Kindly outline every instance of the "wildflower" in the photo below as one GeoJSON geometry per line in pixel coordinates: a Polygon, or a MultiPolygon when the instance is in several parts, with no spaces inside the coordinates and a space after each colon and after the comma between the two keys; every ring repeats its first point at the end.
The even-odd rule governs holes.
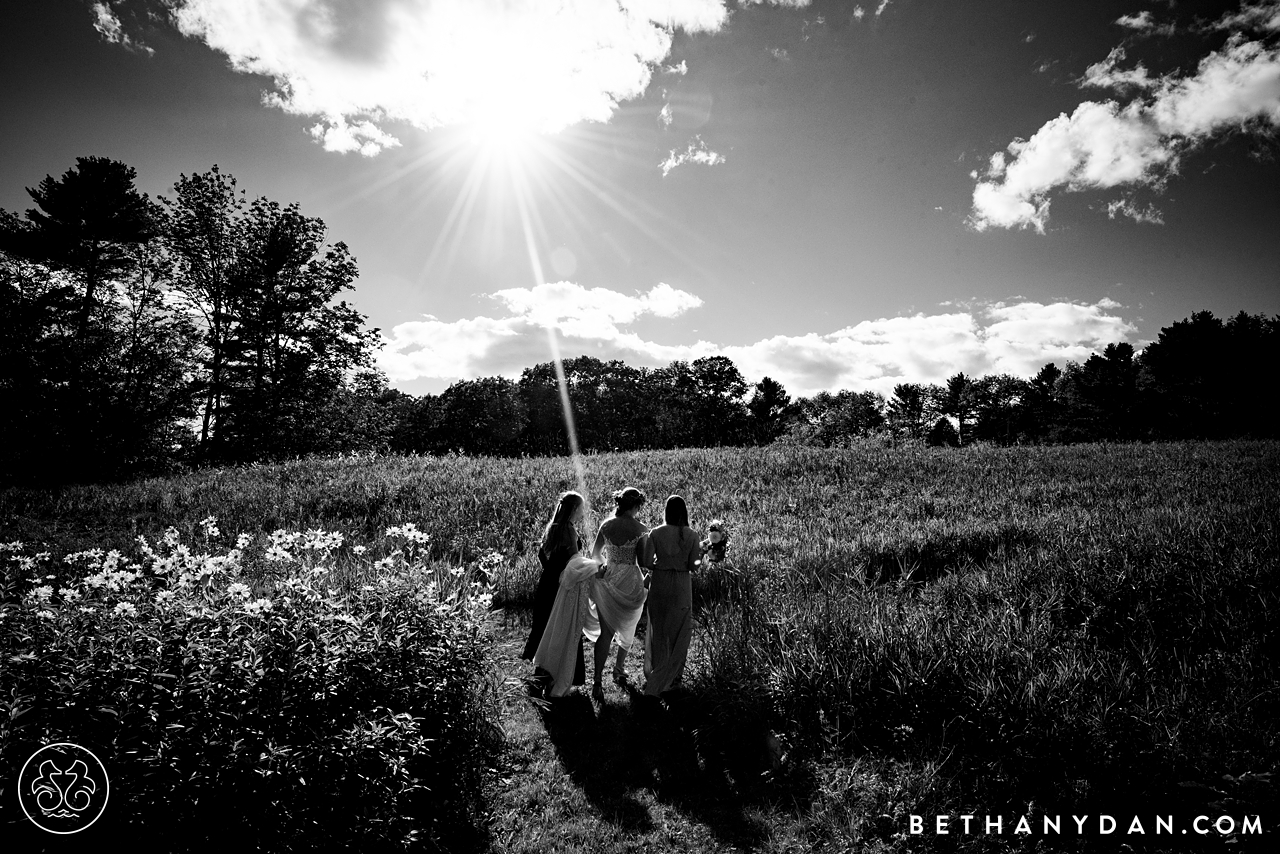
{"type": "Polygon", "coordinates": [[[210,515],[200,522],[206,537],[211,538],[220,536],[220,531],[218,527],[218,520],[216,516],[210,515]]]}
{"type": "Polygon", "coordinates": [[[135,616],[137,612],[136,606],[127,602],[121,602],[116,605],[112,613],[117,616],[135,616]]]}
{"type": "Polygon", "coordinates": [[[47,604],[53,592],[53,587],[45,585],[34,588],[28,595],[31,600],[40,604],[47,604]]]}
{"type": "Polygon", "coordinates": [[[53,619],[56,617],[52,611],[45,609],[43,609],[36,612],[36,616],[45,619],[53,619]]]}
{"type": "Polygon", "coordinates": [[[241,598],[247,598],[251,592],[250,588],[245,584],[238,582],[234,582],[228,586],[226,595],[241,598]]]}
{"type": "Polygon", "coordinates": [[[352,552],[358,556],[363,555],[367,551],[367,547],[363,545],[356,545],[352,547],[352,552]]]}
{"type": "Polygon", "coordinates": [[[394,561],[392,557],[388,556],[383,558],[376,562],[375,567],[381,569],[386,569],[390,568],[394,565],[394,561]]]}
{"type": "Polygon", "coordinates": [[[88,614],[95,613],[96,609],[91,606],[80,606],[79,612],[88,614]]]}
{"type": "Polygon", "coordinates": [[[283,529],[278,529],[271,533],[269,537],[271,546],[287,549],[293,547],[297,542],[301,535],[296,532],[290,532],[283,529]]]}
{"type": "Polygon", "coordinates": [[[48,562],[51,558],[51,553],[47,551],[38,553],[32,558],[37,562],[48,562]]]}
{"type": "Polygon", "coordinates": [[[430,541],[431,537],[425,532],[418,530],[415,523],[410,522],[400,526],[394,526],[386,528],[386,536],[391,537],[402,537],[411,543],[425,544],[430,541]]]}
{"type": "Polygon", "coordinates": [[[302,547],[307,550],[322,551],[328,551],[339,547],[344,539],[343,534],[336,532],[326,532],[322,530],[314,529],[308,531],[302,547]]]}
{"type": "Polygon", "coordinates": [[[48,580],[56,579],[56,575],[50,574],[49,574],[45,576],[45,579],[48,580]]]}
{"type": "Polygon", "coordinates": [[[292,554],[283,547],[276,545],[272,545],[266,550],[265,555],[266,560],[273,562],[284,562],[293,560],[292,554]]]}
{"type": "Polygon", "coordinates": [[[0,543],[0,552],[7,551],[15,552],[23,550],[25,548],[25,544],[20,541],[13,541],[8,543],[0,543]]]}
{"type": "Polygon", "coordinates": [[[175,594],[173,591],[165,590],[166,591],[161,591],[156,594],[155,601],[157,605],[164,605],[174,598],[175,594]]]}
{"type": "Polygon", "coordinates": [[[161,543],[171,548],[176,547],[180,541],[180,534],[176,528],[172,526],[165,530],[161,543]]]}
{"type": "Polygon", "coordinates": [[[241,533],[236,540],[236,550],[245,550],[252,541],[252,535],[245,533],[241,533]]]}
{"type": "Polygon", "coordinates": [[[272,610],[273,604],[271,600],[266,598],[261,598],[249,603],[244,604],[244,611],[248,614],[257,614],[272,610]]]}
{"type": "Polygon", "coordinates": [[[77,589],[66,587],[61,587],[58,592],[59,592],[65,602],[72,602],[80,599],[82,594],[77,589]]]}

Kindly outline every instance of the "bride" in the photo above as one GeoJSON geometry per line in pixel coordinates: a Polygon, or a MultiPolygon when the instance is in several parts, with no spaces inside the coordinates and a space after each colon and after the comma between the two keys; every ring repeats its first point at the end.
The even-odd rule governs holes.
{"type": "Polygon", "coordinates": [[[646,500],[644,494],[633,486],[614,493],[615,515],[601,524],[592,552],[592,559],[600,561],[603,553],[606,558],[590,582],[590,597],[598,617],[599,635],[594,648],[594,670],[593,699],[603,701],[602,675],[612,639],[616,636],[620,647],[614,671],[615,680],[621,681],[625,678],[622,666],[627,650],[633,642],[635,630],[643,611],[647,590],[640,566],[648,564],[649,550],[648,529],[634,517],[646,500]]]}

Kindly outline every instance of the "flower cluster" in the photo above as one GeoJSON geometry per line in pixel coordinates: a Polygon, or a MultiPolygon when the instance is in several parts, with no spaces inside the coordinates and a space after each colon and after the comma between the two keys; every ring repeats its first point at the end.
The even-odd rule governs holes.
{"type": "Polygon", "coordinates": [[[706,560],[715,563],[724,561],[727,555],[730,539],[727,527],[723,520],[716,519],[709,524],[709,534],[700,544],[706,560]]]}
{"type": "Polygon", "coordinates": [[[405,539],[409,543],[420,545],[428,543],[431,539],[430,535],[418,529],[415,523],[410,522],[399,526],[391,526],[386,529],[386,536],[391,537],[400,537],[405,539]]]}

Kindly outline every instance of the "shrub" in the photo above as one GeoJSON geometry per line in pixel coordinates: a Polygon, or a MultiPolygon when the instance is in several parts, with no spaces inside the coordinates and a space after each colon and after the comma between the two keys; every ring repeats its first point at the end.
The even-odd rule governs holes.
{"type": "MultiPolygon", "coordinates": [[[[170,533],[155,548],[142,539],[135,557],[97,550],[67,556],[60,567],[11,543],[0,557],[6,575],[0,603],[0,742],[3,775],[12,780],[29,754],[50,741],[71,741],[95,751],[112,777],[112,799],[104,821],[163,850],[200,849],[227,842],[274,851],[346,847],[368,850],[458,849],[483,843],[481,787],[500,741],[490,713],[493,692],[479,620],[489,598],[474,569],[408,561],[403,548],[377,562],[364,561],[346,596],[333,584],[332,557],[343,544],[338,534],[276,532],[264,543],[245,536],[225,554],[196,553],[170,533]],[[254,548],[275,572],[249,574],[254,548]]],[[[411,549],[422,541],[413,525],[389,533],[411,549]]]]}

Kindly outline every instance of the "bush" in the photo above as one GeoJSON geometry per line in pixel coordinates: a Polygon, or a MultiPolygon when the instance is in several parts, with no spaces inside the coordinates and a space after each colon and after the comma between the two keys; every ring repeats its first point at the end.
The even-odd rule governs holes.
{"type": "Polygon", "coordinates": [[[343,538],[316,530],[303,535],[278,531],[263,544],[244,536],[225,554],[194,553],[173,532],[154,548],[141,538],[137,557],[93,551],[69,555],[60,567],[11,543],[0,556],[5,574],[0,596],[0,773],[13,780],[27,757],[44,744],[68,740],[93,750],[111,775],[112,795],[104,823],[162,850],[203,849],[218,842],[278,851],[346,847],[368,850],[427,850],[478,847],[483,843],[481,787],[501,740],[487,710],[493,707],[479,618],[489,599],[474,570],[406,560],[423,538],[410,524],[394,531],[407,546],[375,564],[367,560],[349,595],[339,593],[329,565],[343,538]],[[249,574],[255,544],[266,562],[289,572],[249,574]]]}

